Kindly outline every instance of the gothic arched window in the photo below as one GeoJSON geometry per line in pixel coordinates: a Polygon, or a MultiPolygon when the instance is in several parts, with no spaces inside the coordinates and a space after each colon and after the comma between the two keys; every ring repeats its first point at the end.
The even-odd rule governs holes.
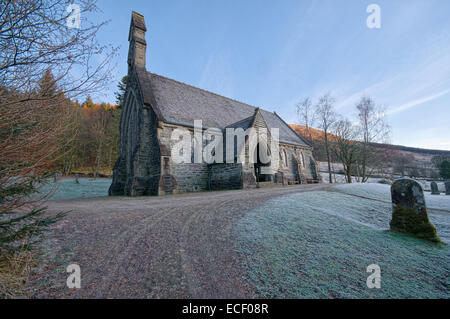
{"type": "Polygon", "coordinates": [[[288,158],[286,150],[283,150],[284,157],[284,161],[285,167],[289,167],[288,158]]]}
{"type": "Polygon", "coordinates": [[[197,138],[193,137],[191,143],[192,141],[191,146],[191,163],[195,163],[195,157],[196,143],[196,139],[197,138]]]}

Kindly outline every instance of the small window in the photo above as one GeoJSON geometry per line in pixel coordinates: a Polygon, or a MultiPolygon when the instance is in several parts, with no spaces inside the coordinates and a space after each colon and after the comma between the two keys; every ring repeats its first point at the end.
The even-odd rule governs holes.
{"type": "Polygon", "coordinates": [[[170,168],[170,159],[168,157],[164,157],[164,169],[166,173],[168,173],[170,168]]]}
{"type": "Polygon", "coordinates": [[[302,165],[304,169],[305,168],[306,168],[305,158],[303,152],[301,152],[302,165]]]}
{"type": "Polygon", "coordinates": [[[285,167],[289,167],[288,161],[288,157],[286,152],[287,151],[283,150],[284,156],[284,161],[285,167]]]}

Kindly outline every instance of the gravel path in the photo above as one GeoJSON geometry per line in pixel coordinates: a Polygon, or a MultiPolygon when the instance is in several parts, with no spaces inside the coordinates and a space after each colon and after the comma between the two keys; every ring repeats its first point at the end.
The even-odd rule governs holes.
{"type": "Polygon", "coordinates": [[[64,219],[57,224],[42,244],[44,253],[43,260],[35,270],[30,283],[30,294],[37,298],[248,298],[257,297],[253,288],[245,284],[247,280],[233,247],[232,229],[234,224],[249,211],[271,198],[298,192],[328,189],[327,185],[301,185],[281,188],[201,193],[163,197],[135,198],[104,198],[48,202],[50,212],[71,211],[64,219]],[[66,286],[66,267],[74,262],[81,267],[81,290],[69,290],[66,286]]]}

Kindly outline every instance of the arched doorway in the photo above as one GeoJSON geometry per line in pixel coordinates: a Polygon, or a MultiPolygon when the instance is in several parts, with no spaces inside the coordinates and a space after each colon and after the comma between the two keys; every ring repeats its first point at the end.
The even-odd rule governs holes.
{"type": "Polygon", "coordinates": [[[296,184],[301,184],[301,179],[300,175],[302,172],[301,164],[295,155],[293,156],[292,157],[292,168],[296,184]]]}

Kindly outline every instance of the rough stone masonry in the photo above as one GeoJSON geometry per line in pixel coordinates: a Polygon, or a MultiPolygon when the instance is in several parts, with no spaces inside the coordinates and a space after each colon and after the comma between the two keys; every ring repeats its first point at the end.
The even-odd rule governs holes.
{"type": "Polygon", "coordinates": [[[408,234],[419,238],[436,242],[441,242],[435,227],[430,221],[428,217],[423,190],[419,183],[409,178],[403,178],[394,182],[391,188],[392,201],[393,205],[393,213],[390,225],[391,229],[392,230],[408,234]]]}
{"type": "MultiPolygon", "coordinates": [[[[119,156],[113,171],[113,181],[109,191],[110,196],[134,196],[161,195],[209,190],[252,188],[267,183],[286,185],[320,181],[316,163],[312,154],[312,147],[276,114],[259,108],[146,71],[146,25],[142,14],[133,11],[129,33],[128,76],[120,128],[119,156]],[[273,127],[279,130],[279,167],[277,171],[268,175],[261,174],[262,163],[257,162],[211,163],[176,163],[172,156],[172,148],[176,142],[171,137],[175,129],[186,129],[193,133],[195,120],[202,120],[204,130],[214,128],[224,132],[228,128],[247,130],[251,128],[266,129],[270,132],[273,127]]],[[[192,134],[192,143],[206,147],[210,141],[204,138],[198,139],[192,134]]],[[[267,149],[271,141],[270,135],[266,140],[258,143],[258,149],[267,149]]],[[[249,157],[249,146],[246,141],[242,146],[249,157]]],[[[241,150],[235,149],[235,157],[241,150]]]]}

